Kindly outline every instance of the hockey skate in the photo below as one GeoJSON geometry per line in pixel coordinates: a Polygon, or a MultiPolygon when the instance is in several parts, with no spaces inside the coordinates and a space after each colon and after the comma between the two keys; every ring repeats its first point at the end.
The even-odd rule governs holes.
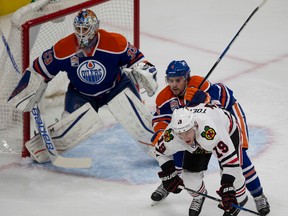
{"type": "Polygon", "coordinates": [[[151,198],[153,201],[152,206],[156,205],[159,202],[166,198],[169,194],[169,193],[163,186],[163,184],[159,185],[161,186],[157,186],[159,187],[152,193],[151,198]]]}
{"type": "Polygon", "coordinates": [[[259,196],[254,198],[255,204],[256,204],[256,208],[260,215],[262,216],[266,216],[270,211],[270,206],[265,195],[263,193],[259,196]]]}
{"type": "MultiPolygon", "coordinates": [[[[239,214],[240,210],[241,209],[235,208],[230,212],[224,212],[223,216],[237,216],[239,214]]],[[[244,200],[240,203],[239,202],[239,206],[243,207],[247,202],[248,200],[248,196],[246,196],[244,200]]]]}
{"type": "MultiPolygon", "coordinates": [[[[201,196],[200,196],[196,198],[193,198],[192,202],[189,209],[189,216],[198,216],[200,213],[202,209],[203,204],[205,200],[205,197],[201,196]]],[[[207,194],[207,190],[206,191],[205,189],[204,194],[207,194]]]]}

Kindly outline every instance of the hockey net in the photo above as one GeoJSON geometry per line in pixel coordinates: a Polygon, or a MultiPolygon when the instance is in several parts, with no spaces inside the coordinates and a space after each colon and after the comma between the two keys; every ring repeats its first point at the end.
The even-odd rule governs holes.
{"type": "MultiPolygon", "coordinates": [[[[73,26],[73,21],[77,12],[83,8],[88,8],[94,11],[100,20],[100,28],[125,35],[127,39],[137,47],[139,47],[139,0],[39,0],[16,11],[13,15],[11,21],[11,29],[7,40],[10,47],[11,52],[20,71],[24,71],[42,52],[49,48],[60,39],[74,31],[73,26]]],[[[17,84],[20,78],[16,72],[7,52],[4,48],[0,60],[0,84],[1,88],[0,97],[0,153],[19,154],[23,157],[29,156],[27,150],[23,147],[25,142],[32,136],[33,130],[33,124],[30,124],[30,113],[23,113],[15,109],[7,104],[7,99],[17,84]]],[[[66,73],[60,72],[49,84],[44,97],[40,105],[41,110],[47,113],[47,108],[52,107],[53,118],[58,118],[61,113],[54,113],[53,108],[64,105],[64,96],[68,82],[66,73]]],[[[47,121],[45,125],[50,125],[47,121]]]]}

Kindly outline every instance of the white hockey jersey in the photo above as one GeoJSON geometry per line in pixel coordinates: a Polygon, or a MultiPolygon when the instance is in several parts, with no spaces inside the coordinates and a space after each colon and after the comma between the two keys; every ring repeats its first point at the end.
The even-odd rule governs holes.
{"type": "Polygon", "coordinates": [[[221,174],[227,174],[235,177],[240,176],[242,172],[240,164],[239,155],[241,152],[241,136],[236,129],[239,129],[235,118],[228,112],[223,109],[219,108],[214,105],[204,104],[200,104],[194,107],[189,107],[189,111],[193,113],[193,120],[196,127],[194,143],[192,146],[188,145],[174,133],[169,124],[165,130],[157,145],[155,147],[155,154],[160,166],[172,159],[172,155],[177,152],[186,150],[192,153],[199,147],[211,152],[218,160],[223,169],[221,174]],[[240,142],[233,143],[230,136],[235,132],[238,137],[240,142]]]}

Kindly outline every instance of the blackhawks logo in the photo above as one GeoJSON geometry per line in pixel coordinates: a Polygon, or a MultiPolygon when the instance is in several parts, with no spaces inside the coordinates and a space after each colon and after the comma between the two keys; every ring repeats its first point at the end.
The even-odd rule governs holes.
{"type": "Polygon", "coordinates": [[[171,133],[172,129],[167,129],[169,130],[165,130],[163,137],[165,141],[165,142],[169,142],[169,141],[173,140],[174,137],[171,133]]]}
{"type": "Polygon", "coordinates": [[[208,126],[206,126],[205,125],[204,130],[201,134],[202,137],[208,140],[213,140],[216,134],[216,131],[212,128],[208,126]]]}

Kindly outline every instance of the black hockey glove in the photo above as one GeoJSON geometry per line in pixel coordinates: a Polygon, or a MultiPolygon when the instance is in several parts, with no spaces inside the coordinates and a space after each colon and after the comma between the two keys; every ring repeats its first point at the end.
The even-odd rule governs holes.
{"type": "Polygon", "coordinates": [[[181,192],[182,189],[178,187],[181,186],[185,187],[184,186],[183,180],[179,177],[178,173],[175,169],[175,167],[172,168],[166,171],[162,171],[158,173],[159,176],[162,181],[163,185],[164,188],[168,191],[176,194],[181,192]]]}
{"type": "Polygon", "coordinates": [[[236,193],[234,188],[232,184],[223,184],[217,192],[220,197],[221,197],[222,201],[219,205],[218,207],[224,210],[229,212],[230,210],[235,209],[232,206],[232,204],[238,205],[236,198],[236,193]]]}

